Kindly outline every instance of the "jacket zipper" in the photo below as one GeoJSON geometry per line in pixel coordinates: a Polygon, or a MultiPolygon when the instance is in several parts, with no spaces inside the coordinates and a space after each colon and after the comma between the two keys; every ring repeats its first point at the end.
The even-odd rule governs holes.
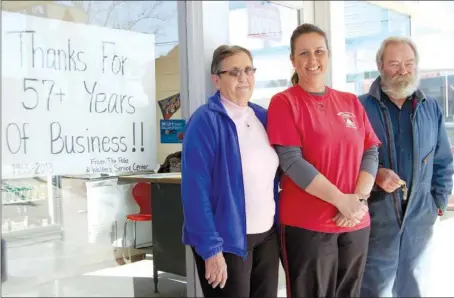
{"type": "MultiPolygon", "coordinates": [[[[396,213],[399,225],[400,227],[402,224],[402,219],[399,210],[397,193],[393,191],[392,196],[393,194],[395,213],[396,213]]],[[[389,142],[391,140],[391,136],[389,118],[388,114],[385,112],[384,111],[384,116],[386,125],[386,129],[389,142]]],[[[394,161],[391,146],[388,146],[390,159],[391,168],[395,169],[394,168],[394,161]]]]}
{"type": "MultiPolygon", "coordinates": [[[[413,182],[417,181],[416,180],[415,177],[416,175],[418,163],[416,156],[418,156],[418,152],[416,152],[416,146],[414,146],[415,140],[414,122],[415,122],[416,115],[418,108],[419,105],[416,105],[413,113],[411,116],[411,121],[412,131],[413,137],[412,135],[413,141],[413,178],[412,176],[413,182]]],[[[412,200],[409,200],[407,207],[408,210],[411,203],[412,200]]],[[[426,162],[428,157],[430,157],[430,156],[432,152],[424,159],[424,163],[426,162]]],[[[412,189],[415,189],[415,183],[413,183],[412,184],[412,189]]]]}
{"type": "MultiPolygon", "coordinates": [[[[244,187],[244,183],[245,182],[241,181],[242,189],[243,187],[243,192],[242,201],[244,214],[243,215],[243,225],[245,230],[244,237],[244,241],[245,245],[244,249],[245,251],[243,257],[243,261],[246,261],[248,256],[248,251],[247,246],[248,248],[247,239],[247,235],[246,228],[247,230],[246,223],[246,217],[245,198],[244,187]]],[[[236,127],[233,121],[232,122],[232,123],[235,129],[235,137],[236,143],[238,150],[237,152],[240,152],[239,147],[238,133],[237,132],[236,127]]],[[[242,168],[242,162],[241,155],[239,155],[239,158],[241,166],[242,168]]]]}
{"type": "MultiPolygon", "coordinates": [[[[243,261],[246,261],[248,256],[248,249],[247,236],[246,215],[245,199],[244,184],[243,180],[242,179],[241,184],[243,192],[242,200],[243,214],[244,237],[244,248],[243,261]]],[[[238,151],[237,149],[238,154],[240,154],[239,145],[238,135],[234,121],[224,112],[224,116],[228,118],[233,126],[235,134],[235,138],[237,147],[238,151]]],[[[239,155],[239,157],[241,168],[242,164],[241,155],[239,155]]]]}
{"type": "Polygon", "coordinates": [[[427,161],[432,154],[434,150],[435,149],[432,149],[423,160],[423,164],[426,165],[427,161]]]}

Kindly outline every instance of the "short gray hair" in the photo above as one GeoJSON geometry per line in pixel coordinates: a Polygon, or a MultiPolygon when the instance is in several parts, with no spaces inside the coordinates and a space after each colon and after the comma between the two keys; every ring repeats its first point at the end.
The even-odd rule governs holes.
{"type": "Polygon", "coordinates": [[[249,50],[240,46],[236,45],[221,45],[214,51],[211,66],[211,74],[218,74],[220,70],[222,61],[226,59],[227,58],[239,53],[244,53],[248,55],[251,60],[253,63],[253,59],[251,54],[249,50]]]}
{"type": "Polygon", "coordinates": [[[392,36],[387,38],[382,42],[380,47],[376,55],[376,61],[378,69],[383,62],[384,54],[386,49],[389,44],[394,44],[403,43],[409,45],[412,49],[415,55],[416,63],[417,66],[419,62],[419,56],[416,45],[411,39],[406,37],[400,36],[392,36]]]}

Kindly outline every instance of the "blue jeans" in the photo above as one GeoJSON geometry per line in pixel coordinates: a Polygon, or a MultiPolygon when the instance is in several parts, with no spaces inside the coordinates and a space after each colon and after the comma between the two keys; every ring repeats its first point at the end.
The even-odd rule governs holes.
{"type": "Polygon", "coordinates": [[[412,197],[416,200],[410,203],[404,214],[400,208],[403,221],[401,226],[398,221],[392,196],[388,196],[383,200],[376,202],[370,201],[371,222],[371,232],[369,240],[369,248],[361,291],[361,297],[420,297],[424,295],[425,289],[423,285],[424,279],[427,279],[427,274],[430,265],[429,261],[430,253],[429,249],[433,233],[433,227],[437,217],[437,209],[430,194],[412,197]]]}

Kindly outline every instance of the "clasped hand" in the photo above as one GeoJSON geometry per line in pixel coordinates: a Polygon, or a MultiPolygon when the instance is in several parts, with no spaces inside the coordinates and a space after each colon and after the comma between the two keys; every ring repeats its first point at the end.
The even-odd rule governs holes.
{"type": "Polygon", "coordinates": [[[344,194],[336,203],[335,205],[340,212],[332,219],[336,222],[337,226],[344,227],[352,227],[360,223],[363,217],[367,214],[368,210],[368,206],[360,201],[360,196],[356,194],[344,194]]]}

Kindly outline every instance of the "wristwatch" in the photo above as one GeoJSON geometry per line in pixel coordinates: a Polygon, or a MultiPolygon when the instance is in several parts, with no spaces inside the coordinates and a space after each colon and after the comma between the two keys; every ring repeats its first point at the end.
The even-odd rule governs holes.
{"type": "Polygon", "coordinates": [[[368,199],[370,195],[369,194],[365,195],[356,194],[358,199],[361,203],[367,204],[367,199],[368,199]]]}

